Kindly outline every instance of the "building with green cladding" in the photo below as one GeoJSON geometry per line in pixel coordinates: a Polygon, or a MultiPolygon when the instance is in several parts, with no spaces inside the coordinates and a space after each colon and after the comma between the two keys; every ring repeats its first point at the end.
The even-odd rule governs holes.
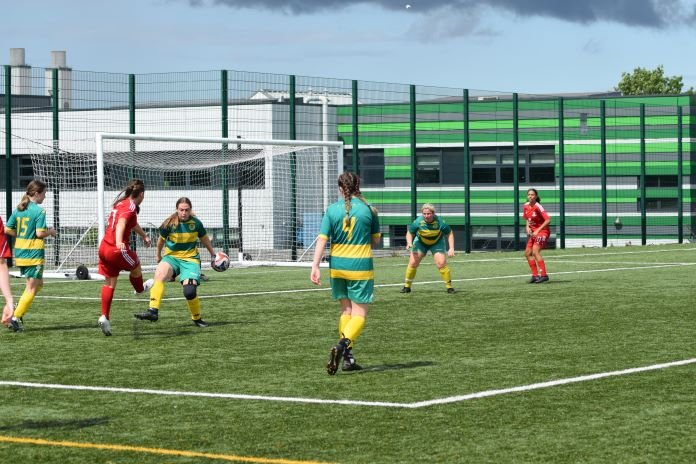
{"type": "Polygon", "coordinates": [[[469,98],[450,97],[417,102],[412,96],[407,103],[362,104],[337,108],[337,133],[346,145],[345,167],[359,169],[366,197],[379,208],[387,246],[398,247],[404,243],[405,227],[424,202],[433,203],[454,229],[458,249],[516,249],[525,244],[524,224],[520,217],[528,187],[537,189],[545,209],[552,215],[552,247],[635,245],[657,243],[676,243],[693,238],[694,194],[693,166],[696,161],[694,146],[694,99],[691,95],[643,97],[542,97],[523,99],[515,95],[469,98]],[[353,163],[353,154],[358,153],[357,167],[353,163]]]}

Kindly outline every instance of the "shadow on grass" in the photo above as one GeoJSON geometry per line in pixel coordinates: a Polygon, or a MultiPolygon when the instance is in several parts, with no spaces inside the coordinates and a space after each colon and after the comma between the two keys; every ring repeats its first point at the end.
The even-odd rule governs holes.
{"type": "Polygon", "coordinates": [[[179,324],[174,327],[159,328],[156,323],[146,321],[134,320],[132,334],[133,338],[138,339],[144,337],[155,337],[166,338],[196,335],[205,333],[218,327],[229,325],[242,325],[257,324],[257,321],[222,321],[208,322],[209,326],[206,328],[198,328],[192,322],[187,324],[179,324]]]}
{"type": "Polygon", "coordinates": [[[108,424],[110,420],[108,417],[99,417],[97,418],[62,420],[49,420],[39,421],[27,420],[14,425],[0,426],[0,431],[19,430],[24,430],[28,429],[35,430],[60,428],[77,429],[108,424]]]}
{"type": "Polygon", "coordinates": [[[364,367],[360,370],[355,371],[343,372],[345,374],[360,374],[376,372],[390,371],[397,370],[410,369],[433,366],[436,364],[431,361],[419,361],[415,362],[394,364],[387,364],[374,366],[364,367]]]}
{"type": "Polygon", "coordinates": [[[29,325],[25,325],[25,330],[31,332],[42,332],[65,331],[73,331],[98,328],[97,324],[90,323],[85,324],[63,325],[37,327],[29,325]]]}

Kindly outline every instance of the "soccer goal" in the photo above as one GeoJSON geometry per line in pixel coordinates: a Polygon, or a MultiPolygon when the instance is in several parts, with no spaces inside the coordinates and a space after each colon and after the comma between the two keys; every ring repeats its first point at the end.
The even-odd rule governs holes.
{"type": "MultiPolygon", "coordinates": [[[[313,257],[313,247],[324,211],[338,196],[336,177],[342,171],[343,143],[339,142],[193,137],[101,133],[96,135],[96,147],[92,150],[57,150],[31,156],[35,174],[49,184],[49,194],[45,203],[49,223],[57,229],[59,237],[46,243],[46,270],[80,276],[87,270],[96,271],[98,245],[114,200],[130,179],[139,178],[145,182],[146,190],[139,217],[140,225],[156,244],[159,225],[174,211],[177,198],[190,197],[194,212],[204,224],[215,249],[223,249],[237,265],[309,265],[313,257]]],[[[145,268],[156,266],[155,248],[147,249],[135,233],[131,240],[145,268]]],[[[201,248],[202,261],[209,266],[210,258],[206,250],[201,248]]]]}

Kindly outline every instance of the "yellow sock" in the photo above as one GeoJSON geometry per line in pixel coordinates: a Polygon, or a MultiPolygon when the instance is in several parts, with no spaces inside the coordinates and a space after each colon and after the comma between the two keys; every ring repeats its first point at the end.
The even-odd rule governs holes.
{"type": "Polygon", "coordinates": [[[408,288],[410,288],[413,280],[415,277],[417,269],[410,266],[407,266],[406,272],[405,275],[405,281],[404,286],[408,288]]]}
{"type": "Polygon", "coordinates": [[[164,281],[155,280],[150,290],[150,300],[149,307],[159,310],[160,309],[161,301],[163,297],[165,289],[164,281]]]}
{"type": "Polygon", "coordinates": [[[339,338],[343,338],[344,336],[345,328],[348,323],[351,319],[351,315],[349,314],[341,314],[339,322],[339,338]]]}
{"type": "Polygon", "coordinates": [[[452,288],[451,277],[450,269],[446,264],[443,268],[439,269],[439,271],[440,275],[446,286],[446,288],[452,288]]]}
{"type": "Polygon", "coordinates": [[[24,316],[24,315],[28,310],[32,303],[35,297],[35,293],[25,290],[20,299],[14,311],[14,316],[19,319],[24,316]]]}
{"type": "Polygon", "coordinates": [[[365,324],[365,317],[359,316],[352,316],[350,320],[344,329],[344,337],[351,340],[351,346],[356,341],[363,329],[365,324]]]}
{"type": "Polygon", "coordinates": [[[187,300],[187,303],[188,309],[191,314],[192,320],[197,320],[201,318],[200,309],[200,300],[197,296],[195,298],[191,300],[187,300]]]}

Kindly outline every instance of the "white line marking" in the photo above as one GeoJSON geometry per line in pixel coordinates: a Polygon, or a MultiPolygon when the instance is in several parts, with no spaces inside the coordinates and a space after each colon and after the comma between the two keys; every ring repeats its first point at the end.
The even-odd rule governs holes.
{"type": "MultiPolygon", "coordinates": [[[[577,274],[639,270],[692,266],[696,266],[696,263],[682,263],[649,265],[632,267],[623,267],[604,269],[566,271],[552,272],[550,276],[577,274]]],[[[251,292],[208,295],[199,295],[199,299],[212,299],[234,297],[285,294],[324,291],[330,291],[330,288],[322,287],[324,288],[313,288],[251,292]]],[[[456,279],[452,279],[452,282],[468,282],[507,279],[528,278],[529,273],[524,274],[506,275],[499,276],[456,279]]],[[[55,296],[48,295],[46,296],[38,295],[37,298],[59,300],[101,301],[100,297],[55,296]]],[[[442,283],[441,279],[436,281],[423,281],[413,282],[413,285],[421,285],[442,283]]],[[[403,282],[388,284],[375,284],[374,287],[386,287],[403,286],[403,282]]],[[[141,298],[114,298],[114,301],[145,301],[141,298]]],[[[163,300],[170,301],[185,300],[185,297],[170,297],[163,300]]]]}
{"type": "Polygon", "coordinates": [[[504,389],[490,390],[464,395],[419,402],[410,404],[409,408],[417,408],[465,401],[469,400],[501,395],[512,393],[523,392],[540,389],[606,378],[611,377],[626,375],[692,364],[696,363],[696,358],[654,365],[595,374],[581,376],[515,387],[504,389]]]}
{"type": "Polygon", "coordinates": [[[193,397],[281,402],[308,404],[318,404],[416,409],[436,405],[453,403],[514,393],[523,392],[613,377],[633,374],[687,365],[696,363],[696,358],[647,366],[587,375],[501,389],[488,390],[469,394],[410,403],[345,400],[330,400],[311,398],[287,397],[238,394],[195,392],[111,387],[69,385],[36,383],[13,381],[0,381],[0,386],[101,392],[145,394],[168,396],[193,397]]]}

